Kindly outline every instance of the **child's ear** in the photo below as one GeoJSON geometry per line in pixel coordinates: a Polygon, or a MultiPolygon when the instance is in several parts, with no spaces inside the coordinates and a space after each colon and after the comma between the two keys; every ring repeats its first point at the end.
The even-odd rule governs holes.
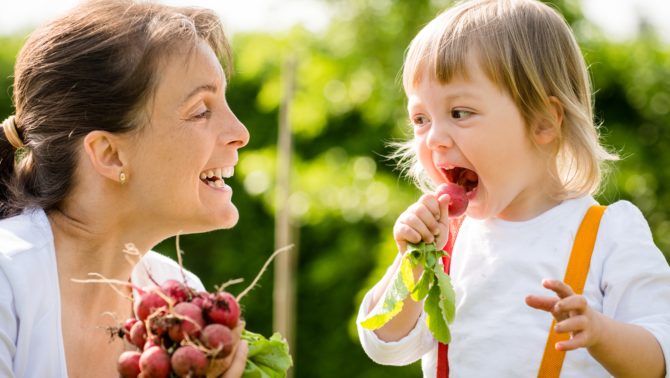
{"type": "Polygon", "coordinates": [[[120,156],[119,149],[119,141],[118,136],[105,131],[98,130],[88,133],[83,140],[85,154],[94,170],[102,176],[115,181],[119,181],[119,175],[122,170],[124,165],[120,156]]]}
{"type": "Polygon", "coordinates": [[[550,95],[549,100],[548,112],[549,118],[541,118],[534,129],[534,134],[533,136],[536,142],[540,145],[546,145],[556,140],[560,134],[561,130],[564,113],[563,105],[558,98],[550,95]]]}

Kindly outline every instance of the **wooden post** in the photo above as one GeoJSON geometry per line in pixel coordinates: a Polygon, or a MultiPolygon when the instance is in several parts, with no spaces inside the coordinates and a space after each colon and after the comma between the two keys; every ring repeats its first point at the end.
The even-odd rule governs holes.
{"type": "MultiPolygon", "coordinates": [[[[286,246],[292,243],[291,236],[292,232],[289,203],[290,193],[292,143],[290,121],[290,108],[295,86],[295,61],[289,57],[285,63],[283,69],[283,92],[279,112],[279,124],[277,154],[277,181],[275,203],[276,210],[275,217],[275,250],[286,246]]],[[[289,251],[279,254],[275,263],[274,278],[274,296],[273,329],[281,333],[287,339],[294,361],[296,352],[294,335],[295,319],[295,266],[297,246],[289,251]]],[[[292,378],[294,369],[290,369],[287,377],[292,378]]]]}

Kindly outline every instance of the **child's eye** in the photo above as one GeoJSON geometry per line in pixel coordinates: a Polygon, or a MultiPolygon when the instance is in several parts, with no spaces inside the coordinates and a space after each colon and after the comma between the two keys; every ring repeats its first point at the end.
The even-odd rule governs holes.
{"type": "Polygon", "coordinates": [[[411,121],[414,126],[418,127],[422,127],[426,125],[429,121],[427,117],[425,115],[419,114],[420,115],[413,116],[411,121]]]}
{"type": "Polygon", "coordinates": [[[472,115],[473,113],[469,111],[465,110],[457,109],[455,109],[451,111],[451,117],[455,119],[463,119],[468,117],[472,115]]]}

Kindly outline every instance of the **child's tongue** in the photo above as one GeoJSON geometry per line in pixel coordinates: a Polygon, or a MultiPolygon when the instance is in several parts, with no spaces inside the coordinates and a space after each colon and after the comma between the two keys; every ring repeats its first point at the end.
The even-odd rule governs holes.
{"type": "Polygon", "coordinates": [[[471,170],[466,168],[462,168],[458,167],[453,169],[448,172],[449,180],[452,183],[462,187],[466,192],[470,192],[476,188],[478,184],[478,176],[475,172],[471,170]]]}

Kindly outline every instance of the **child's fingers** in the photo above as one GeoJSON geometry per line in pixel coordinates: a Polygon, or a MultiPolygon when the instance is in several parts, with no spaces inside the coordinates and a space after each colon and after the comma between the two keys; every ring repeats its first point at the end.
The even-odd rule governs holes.
{"type": "Polygon", "coordinates": [[[574,292],[570,286],[559,280],[550,279],[546,279],[542,281],[544,287],[555,292],[560,298],[565,298],[569,296],[574,295],[574,292]]]}
{"type": "Polygon", "coordinates": [[[423,194],[417,202],[417,204],[421,204],[427,208],[432,214],[434,219],[438,219],[440,215],[440,206],[437,199],[434,195],[430,194],[423,194]]]}
{"type": "Polygon", "coordinates": [[[573,316],[559,322],[555,326],[555,331],[558,333],[569,333],[567,332],[575,333],[580,332],[586,329],[588,321],[587,317],[583,315],[579,315],[577,316],[573,316]]]}
{"type": "Polygon", "coordinates": [[[442,194],[437,200],[439,207],[439,217],[438,219],[439,223],[448,227],[449,221],[449,213],[448,208],[449,206],[450,196],[446,194],[442,194]]]}
{"type": "MultiPolygon", "coordinates": [[[[420,221],[424,223],[432,235],[436,235],[439,231],[438,217],[429,207],[426,203],[417,203],[411,207],[409,212],[414,213],[418,217],[420,221]]],[[[437,202],[435,201],[426,201],[429,202],[437,202]]]]}
{"type": "Polygon", "coordinates": [[[394,229],[394,237],[399,246],[403,252],[406,246],[406,242],[414,243],[415,244],[420,242],[422,237],[420,233],[408,225],[399,221],[395,224],[394,229]]]}
{"type": "Polygon", "coordinates": [[[580,295],[572,295],[557,302],[555,306],[555,311],[558,312],[570,313],[571,315],[576,314],[582,314],[586,309],[588,305],[586,300],[584,296],[580,295]]]}
{"type": "Polygon", "coordinates": [[[558,342],[555,344],[555,348],[560,351],[569,351],[588,346],[587,345],[587,341],[588,335],[584,332],[580,332],[575,334],[568,340],[558,342]]]}
{"type": "Polygon", "coordinates": [[[405,224],[420,234],[421,237],[419,241],[413,241],[413,243],[417,243],[423,241],[430,243],[434,241],[434,234],[431,229],[429,229],[425,221],[416,214],[410,213],[404,216],[401,222],[405,224]]]}
{"type": "Polygon", "coordinates": [[[528,295],[525,299],[526,304],[531,307],[540,310],[551,312],[555,305],[559,299],[555,297],[551,297],[532,295],[528,295]]]}

